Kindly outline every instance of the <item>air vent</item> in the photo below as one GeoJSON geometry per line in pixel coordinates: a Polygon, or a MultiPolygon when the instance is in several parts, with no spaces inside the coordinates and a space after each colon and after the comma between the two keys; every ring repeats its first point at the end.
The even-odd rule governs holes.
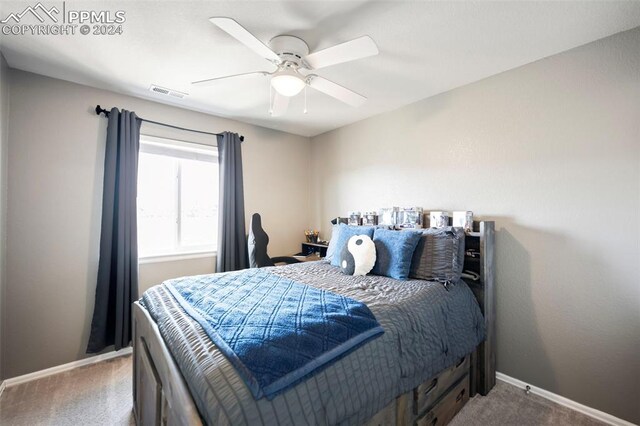
{"type": "Polygon", "coordinates": [[[183,98],[189,94],[178,91],[170,89],[155,85],[151,85],[149,89],[151,91],[155,93],[167,96],[169,96],[177,98],[183,98]]]}

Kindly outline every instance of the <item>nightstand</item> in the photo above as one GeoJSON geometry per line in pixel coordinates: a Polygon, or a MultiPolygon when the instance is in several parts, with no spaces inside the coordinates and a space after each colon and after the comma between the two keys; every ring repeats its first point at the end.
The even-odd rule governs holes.
{"type": "Polygon", "coordinates": [[[320,257],[325,257],[328,245],[324,244],[303,242],[301,246],[301,253],[304,257],[314,253],[318,253],[320,257]]]}

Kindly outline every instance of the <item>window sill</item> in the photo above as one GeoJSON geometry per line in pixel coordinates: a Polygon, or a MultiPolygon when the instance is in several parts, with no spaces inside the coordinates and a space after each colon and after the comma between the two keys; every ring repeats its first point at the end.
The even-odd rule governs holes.
{"type": "Polygon", "coordinates": [[[217,251],[209,251],[207,252],[179,253],[163,255],[148,256],[138,259],[138,264],[146,264],[177,261],[193,259],[204,258],[212,258],[217,255],[217,251]]]}

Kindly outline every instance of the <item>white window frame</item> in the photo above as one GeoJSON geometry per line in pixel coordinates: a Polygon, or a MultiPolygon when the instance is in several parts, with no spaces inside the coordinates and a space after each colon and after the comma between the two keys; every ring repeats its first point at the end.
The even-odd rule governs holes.
{"type": "MultiPolygon", "coordinates": [[[[147,153],[163,154],[176,158],[190,158],[218,163],[218,153],[217,146],[211,145],[141,134],[140,137],[140,153],[147,153]]],[[[177,186],[176,193],[176,231],[174,234],[174,247],[179,249],[166,253],[160,252],[142,256],[139,256],[139,264],[173,261],[202,258],[213,257],[217,255],[217,247],[208,245],[196,246],[180,249],[181,233],[181,183],[182,167],[179,161],[176,173],[177,186]]]]}

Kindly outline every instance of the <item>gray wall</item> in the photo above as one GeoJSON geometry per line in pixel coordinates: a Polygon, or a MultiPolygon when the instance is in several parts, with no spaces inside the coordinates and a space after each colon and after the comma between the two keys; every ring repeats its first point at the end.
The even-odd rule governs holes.
{"type": "Polygon", "coordinates": [[[312,204],[314,225],[328,231],[329,219],[352,210],[367,210],[387,206],[421,206],[429,209],[472,210],[479,216],[497,221],[497,355],[498,371],[632,422],[640,422],[640,266],[640,48],[640,27],[575,49],[313,138],[314,175],[312,204]]]}
{"type": "MultiPolygon", "coordinates": [[[[108,107],[115,106],[136,111],[142,117],[208,131],[234,130],[246,137],[243,148],[246,212],[262,212],[264,225],[270,235],[270,251],[274,254],[290,254],[298,251],[303,231],[309,224],[309,186],[307,178],[310,154],[310,139],[280,132],[15,70],[10,70],[9,186],[8,190],[6,299],[4,317],[5,335],[3,340],[5,376],[12,377],[83,358],[93,309],[99,245],[104,145],[107,121],[92,111],[96,104],[108,107]]],[[[215,258],[144,264],[140,267],[141,291],[167,278],[214,271],[215,258]]],[[[142,133],[199,142],[215,142],[211,136],[192,134],[143,123],[142,133]]]]}
{"type": "Polygon", "coordinates": [[[3,319],[4,306],[5,270],[6,214],[7,158],[8,136],[8,107],[9,103],[8,76],[9,70],[4,57],[0,51],[0,381],[5,378],[3,367],[3,331],[5,322],[3,319]]]}

